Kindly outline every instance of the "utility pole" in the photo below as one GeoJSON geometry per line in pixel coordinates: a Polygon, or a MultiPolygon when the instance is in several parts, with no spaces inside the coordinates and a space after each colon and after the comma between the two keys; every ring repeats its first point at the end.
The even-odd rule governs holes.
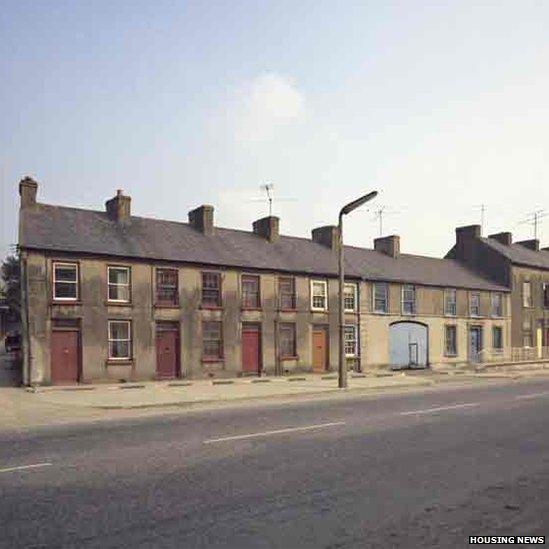
{"type": "Polygon", "coordinates": [[[345,327],[344,304],[344,253],[343,230],[343,216],[346,215],[377,196],[377,191],[373,191],[349,203],[342,208],[339,213],[338,224],[338,249],[339,259],[338,263],[339,277],[339,352],[338,375],[338,388],[347,388],[347,370],[345,360],[345,327]]]}

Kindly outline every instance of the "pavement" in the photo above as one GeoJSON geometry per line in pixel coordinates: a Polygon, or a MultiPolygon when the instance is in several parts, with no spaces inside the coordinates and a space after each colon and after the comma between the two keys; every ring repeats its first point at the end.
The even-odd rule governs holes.
{"type": "Polygon", "coordinates": [[[343,390],[337,388],[337,374],[258,378],[245,378],[214,380],[176,381],[74,386],[70,387],[0,388],[0,430],[22,430],[55,424],[71,424],[175,413],[184,413],[189,410],[249,405],[259,401],[265,405],[282,400],[288,402],[304,399],[325,399],[344,398],[353,394],[367,394],[420,390],[426,388],[437,391],[438,387],[450,384],[471,384],[486,383],[501,380],[519,380],[525,378],[549,376],[549,370],[539,365],[528,370],[508,371],[489,370],[480,372],[472,370],[420,370],[396,372],[369,371],[364,373],[349,373],[349,389],[343,390]]]}
{"type": "Polygon", "coordinates": [[[153,548],[353,548],[468,547],[469,536],[549,535],[549,379],[541,376],[440,384],[384,393],[351,392],[342,397],[247,402],[245,407],[195,408],[184,413],[122,419],[77,425],[56,425],[28,431],[0,433],[0,523],[2,527],[0,547],[153,548]]]}

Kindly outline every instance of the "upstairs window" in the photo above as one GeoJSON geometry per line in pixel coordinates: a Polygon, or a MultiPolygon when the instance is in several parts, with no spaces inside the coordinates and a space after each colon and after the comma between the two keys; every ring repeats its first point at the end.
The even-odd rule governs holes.
{"type": "Polygon", "coordinates": [[[222,329],[222,325],[220,321],[203,321],[202,326],[203,352],[203,358],[206,360],[218,360],[222,359],[223,355],[222,329]]]}
{"type": "Polygon", "coordinates": [[[311,283],[311,307],[313,310],[326,311],[328,307],[327,304],[327,285],[326,281],[321,281],[313,280],[311,283]]]}
{"type": "Polygon", "coordinates": [[[357,284],[353,283],[345,283],[344,288],[344,297],[343,295],[344,303],[344,308],[345,312],[357,312],[357,297],[358,289],[357,284]]]}
{"type": "Polygon", "coordinates": [[[178,273],[177,269],[172,269],[160,268],[156,270],[156,299],[158,304],[163,305],[178,305],[178,273]]]}
{"type": "Polygon", "coordinates": [[[402,314],[416,314],[416,294],[415,287],[411,285],[404,285],[402,288],[402,314]]]}
{"type": "Polygon", "coordinates": [[[279,291],[279,305],[280,309],[287,310],[294,310],[296,307],[295,277],[279,277],[278,281],[279,291]]]}
{"type": "Polygon", "coordinates": [[[108,300],[114,302],[130,302],[130,267],[108,266],[108,300]]]}
{"type": "Polygon", "coordinates": [[[522,284],[523,307],[528,308],[533,306],[532,293],[532,286],[530,281],[524,281],[522,284]]]}
{"type": "Polygon", "coordinates": [[[549,308],[549,283],[543,283],[542,289],[543,295],[543,304],[544,308],[549,308]]]}
{"type": "Polygon", "coordinates": [[[388,313],[388,283],[374,283],[373,288],[373,296],[374,312],[381,313],[388,313]]]}
{"type": "Polygon", "coordinates": [[[108,324],[108,352],[109,359],[118,360],[129,360],[131,357],[131,323],[127,320],[111,320],[108,324]]]}
{"type": "Polygon", "coordinates": [[[471,293],[470,296],[469,308],[470,312],[470,316],[476,317],[480,316],[480,294],[478,293],[471,293]]]}
{"type": "Polygon", "coordinates": [[[457,312],[457,293],[455,289],[448,289],[444,291],[444,314],[447,316],[456,316],[457,312]]]}
{"type": "Polygon", "coordinates": [[[242,275],[241,280],[242,303],[242,307],[248,309],[256,309],[260,308],[260,276],[242,275]]]}
{"type": "Polygon", "coordinates": [[[496,317],[503,317],[503,295],[499,293],[495,293],[491,295],[491,316],[496,317]]]}
{"type": "Polygon", "coordinates": [[[296,327],[295,323],[281,323],[279,326],[279,353],[280,357],[292,358],[296,356],[296,327]]]}
{"type": "Polygon", "coordinates": [[[78,298],[78,265],[74,263],[67,263],[55,262],[53,265],[53,297],[55,300],[66,301],[76,301],[78,298]]]}
{"type": "Polygon", "coordinates": [[[344,325],[344,351],[346,357],[356,357],[358,349],[357,328],[355,325],[344,325]]]}
{"type": "Polygon", "coordinates": [[[220,307],[222,303],[221,298],[221,274],[213,272],[202,272],[202,305],[206,307],[220,307]]]}

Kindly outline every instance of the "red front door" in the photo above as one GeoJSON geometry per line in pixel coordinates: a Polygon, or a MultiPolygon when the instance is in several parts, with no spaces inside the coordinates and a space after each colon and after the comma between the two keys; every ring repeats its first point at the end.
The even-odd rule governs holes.
{"type": "Polygon", "coordinates": [[[168,379],[177,377],[179,373],[178,328],[176,324],[158,323],[156,329],[156,361],[157,377],[163,379],[168,379]]]}
{"type": "Polygon", "coordinates": [[[78,382],[79,374],[79,331],[65,330],[53,330],[51,337],[51,380],[52,384],[72,384],[78,382]]]}
{"type": "Polygon", "coordinates": [[[260,370],[260,327],[256,324],[244,324],[242,328],[242,368],[244,372],[258,374],[260,370]]]}
{"type": "Polygon", "coordinates": [[[320,326],[318,327],[314,327],[312,339],[313,341],[313,371],[318,372],[325,372],[327,369],[327,332],[325,328],[320,326]]]}

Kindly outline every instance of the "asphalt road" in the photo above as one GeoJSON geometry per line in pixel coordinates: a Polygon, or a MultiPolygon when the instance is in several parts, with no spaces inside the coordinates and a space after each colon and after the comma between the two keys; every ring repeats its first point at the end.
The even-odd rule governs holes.
{"type": "Polygon", "coordinates": [[[23,434],[0,435],[0,547],[123,547],[234,548],[467,547],[469,535],[549,535],[549,380],[535,380],[399,394],[228,409],[73,427],[60,427],[23,434]]]}

